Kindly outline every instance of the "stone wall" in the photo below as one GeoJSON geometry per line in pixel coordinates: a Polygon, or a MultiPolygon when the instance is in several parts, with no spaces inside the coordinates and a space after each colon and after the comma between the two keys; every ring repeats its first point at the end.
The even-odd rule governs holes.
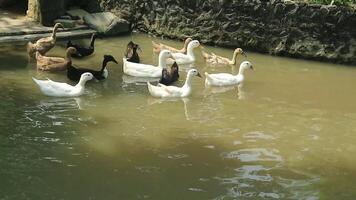
{"type": "Polygon", "coordinates": [[[285,56],[297,57],[351,64],[356,64],[356,11],[349,8],[339,7],[331,7],[301,3],[297,4],[289,0],[274,0],[270,1],[250,0],[155,0],[151,1],[141,0],[91,0],[87,5],[88,9],[100,8],[114,13],[123,17],[132,22],[134,28],[140,31],[158,36],[165,36],[171,38],[184,38],[188,36],[196,38],[207,44],[233,48],[240,47],[259,52],[285,56]]]}

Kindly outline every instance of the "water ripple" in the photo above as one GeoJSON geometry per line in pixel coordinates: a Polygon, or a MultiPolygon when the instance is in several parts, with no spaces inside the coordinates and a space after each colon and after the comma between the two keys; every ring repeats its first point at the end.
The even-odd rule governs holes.
{"type": "Polygon", "coordinates": [[[271,161],[278,162],[282,161],[282,157],[276,153],[280,152],[279,151],[275,149],[269,150],[262,148],[252,148],[250,149],[242,149],[235,151],[233,151],[228,153],[224,153],[223,152],[222,157],[228,159],[237,159],[241,161],[242,162],[250,162],[267,161],[271,161]]]}

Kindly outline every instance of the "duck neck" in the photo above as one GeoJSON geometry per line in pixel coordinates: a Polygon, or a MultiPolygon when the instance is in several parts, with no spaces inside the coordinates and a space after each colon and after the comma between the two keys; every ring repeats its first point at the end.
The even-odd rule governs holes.
{"type": "Polygon", "coordinates": [[[193,76],[189,74],[188,74],[186,78],[186,80],[183,86],[185,88],[191,88],[191,84],[193,76]]]}
{"type": "Polygon", "coordinates": [[[238,76],[239,75],[244,75],[245,68],[244,67],[240,67],[239,70],[238,76]]]}
{"type": "Polygon", "coordinates": [[[230,64],[235,65],[236,64],[237,52],[234,52],[233,55],[232,59],[230,60],[230,64]]]}
{"type": "Polygon", "coordinates": [[[102,65],[101,71],[102,73],[105,69],[107,65],[108,62],[110,62],[104,59],[102,65]]]}
{"type": "Polygon", "coordinates": [[[65,60],[68,62],[72,62],[71,55],[72,54],[68,51],[67,50],[65,60]]]}
{"type": "Polygon", "coordinates": [[[94,48],[94,45],[96,37],[93,35],[91,39],[90,47],[94,48]]]}
{"type": "Polygon", "coordinates": [[[166,69],[166,61],[167,57],[166,59],[162,54],[159,56],[159,61],[158,66],[164,69],[165,67],[166,69]]]}
{"type": "Polygon", "coordinates": [[[56,33],[58,29],[58,26],[55,26],[52,32],[52,37],[55,41],[56,39],[56,33]]]}
{"type": "Polygon", "coordinates": [[[188,45],[187,50],[187,55],[192,57],[195,58],[194,53],[194,47],[192,45],[188,45]]]}
{"type": "Polygon", "coordinates": [[[83,88],[84,88],[85,84],[86,84],[87,80],[81,78],[76,86],[76,87],[83,88]]]}
{"type": "Polygon", "coordinates": [[[186,41],[185,42],[183,48],[182,47],[181,51],[186,52],[187,52],[187,48],[189,43],[186,41]]]}

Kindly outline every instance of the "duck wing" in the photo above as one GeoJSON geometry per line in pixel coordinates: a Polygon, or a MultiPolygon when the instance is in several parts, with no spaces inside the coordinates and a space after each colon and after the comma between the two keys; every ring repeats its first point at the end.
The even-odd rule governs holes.
{"type": "Polygon", "coordinates": [[[162,76],[159,81],[159,83],[166,85],[170,84],[171,82],[171,77],[167,69],[163,69],[162,72],[162,76]]]}

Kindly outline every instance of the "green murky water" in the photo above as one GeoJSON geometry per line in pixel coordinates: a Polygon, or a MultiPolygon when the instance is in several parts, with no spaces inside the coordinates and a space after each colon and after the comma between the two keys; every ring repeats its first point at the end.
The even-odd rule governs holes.
{"type": "MultiPolygon", "coordinates": [[[[205,90],[203,79],[193,78],[193,94],[188,98],[180,100],[161,100],[150,97],[144,83],[137,83],[122,73],[121,60],[125,47],[131,36],[97,40],[97,53],[86,60],[74,60],[77,66],[100,66],[103,54],[112,54],[118,59],[119,65],[109,64],[109,79],[100,83],[90,82],[87,86],[87,94],[78,98],[52,98],[43,96],[30,77],[44,78],[48,77],[58,81],[67,81],[65,74],[52,74],[37,72],[33,63],[28,63],[23,46],[1,47],[0,53],[0,199],[195,199],[343,199],[356,199],[356,92],[356,68],[248,53],[248,58],[257,70],[246,72],[246,83],[241,88],[229,88],[222,90],[205,90]]],[[[144,49],[141,58],[144,63],[157,63],[157,57],[151,51],[151,38],[136,33],[133,38],[144,49]]],[[[237,72],[238,68],[205,66],[198,49],[196,67],[202,72],[237,72]]],[[[230,57],[233,50],[206,47],[218,53],[230,57]]],[[[65,48],[58,46],[48,54],[61,56],[65,48]]],[[[178,84],[182,84],[185,78],[185,69],[181,69],[181,79],[178,84]]],[[[163,41],[173,45],[182,45],[172,41],[163,41]]]]}

